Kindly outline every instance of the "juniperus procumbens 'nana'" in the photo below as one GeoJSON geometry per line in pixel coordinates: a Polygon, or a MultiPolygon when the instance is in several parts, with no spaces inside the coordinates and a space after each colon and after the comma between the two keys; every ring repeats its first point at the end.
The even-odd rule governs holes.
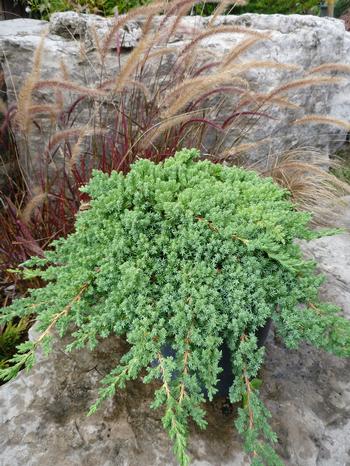
{"type": "Polygon", "coordinates": [[[189,417],[203,429],[206,425],[204,388],[209,399],[215,396],[217,379],[220,373],[220,347],[225,339],[232,353],[232,366],[235,377],[230,393],[230,401],[241,403],[236,424],[254,464],[282,464],[272,447],[277,438],[268,425],[270,415],[261,400],[255,379],[263,362],[264,348],[258,348],[256,333],[271,317],[286,346],[294,349],[302,339],[341,356],[350,356],[350,322],[338,315],[338,309],[318,301],[318,290],[323,278],[316,274],[314,262],[304,260],[295,239],[310,239],[321,235],[308,229],[310,214],[297,212],[286,191],[251,171],[195,160],[199,155],[196,150],[184,150],[159,165],[146,160],[135,163],[127,175],[115,172],[109,176],[97,171],[83,191],[91,196],[91,209],[78,214],[75,232],[68,237],[54,242],[44,258],[35,258],[23,264],[26,275],[39,275],[47,284],[4,310],[1,323],[36,312],[41,334],[37,340],[20,344],[11,366],[1,371],[2,379],[11,379],[23,366],[32,367],[39,344],[49,351],[51,342],[54,327],[62,337],[68,331],[74,339],[66,350],[87,347],[93,350],[102,339],[114,334],[128,340],[131,348],[103,381],[99,399],[91,409],[93,413],[103,400],[111,396],[129,380],[140,377],[145,384],[157,380],[153,408],[164,407],[163,424],[174,444],[174,450],[180,464],[187,465],[189,461],[186,451],[189,417]],[[174,351],[174,357],[164,355],[164,345],[170,345],[174,351]]]}

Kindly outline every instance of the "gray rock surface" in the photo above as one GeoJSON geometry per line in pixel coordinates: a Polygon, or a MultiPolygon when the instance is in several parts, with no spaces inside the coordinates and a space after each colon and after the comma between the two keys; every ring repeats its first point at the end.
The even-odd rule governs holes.
{"type": "MultiPolygon", "coordinates": [[[[138,382],[129,383],[126,390],[119,393],[90,418],[85,414],[96,397],[98,382],[123,352],[123,343],[113,338],[107,340],[94,352],[81,351],[69,355],[64,352],[62,342],[58,342],[53,353],[47,359],[39,354],[39,362],[28,374],[23,373],[15,380],[0,387],[0,466],[7,466],[117,466],[169,466],[176,465],[170,443],[161,426],[161,412],[149,410],[153,388],[138,382]]],[[[350,360],[340,359],[304,344],[297,350],[286,350],[281,342],[271,333],[267,342],[265,363],[261,375],[264,381],[262,392],[265,401],[272,414],[272,425],[279,437],[278,451],[287,466],[350,466],[350,360]]],[[[221,399],[208,404],[208,428],[203,433],[192,426],[189,449],[193,466],[244,466],[248,464],[240,445],[240,441],[232,426],[234,415],[224,416],[221,411],[221,399]]],[[[305,254],[316,259],[327,279],[322,291],[323,298],[340,305],[350,319],[350,233],[303,243],[305,254]]],[[[350,222],[350,207],[344,209],[344,223],[350,222]]]]}
{"type": "MultiPolygon", "coordinates": [[[[7,85],[9,106],[15,104],[19,89],[33,67],[33,54],[44,31],[49,30],[45,43],[41,76],[44,79],[60,78],[63,74],[76,83],[92,86],[101,79],[95,38],[104,38],[112,26],[113,20],[96,16],[67,12],[52,15],[50,23],[28,19],[18,19],[0,23],[0,60],[7,85]]],[[[350,33],[346,32],[342,21],[333,19],[294,15],[264,15],[247,14],[240,16],[228,16],[217,19],[220,24],[243,26],[270,34],[270,39],[259,42],[242,57],[245,61],[261,60],[300,65],[300,71],[290,71],[260,68],[250,71],[248,76],[253,88],[265,92],[292,79],[307,75],[308,69],[327,63],[350,63],[350,33]]],[[[345,79],[344,84],[315,86],[307,89],[289,91],[288,97],[301,107],[297,110],[271,108],[271,114],[275,119],[266,119],[250,131],[247,140],[255,141],[265,137],[271,137],[270,145],[259,147],[259,159],[274,150],[281,150],[303,146],[316,146],[325,151],[325,158],[345,140],[346,131],[337,127],[314,124],[299,126],[289,125],[292,120],[311,113],[340,117],[350,120],[350,87],[348,78],[340,73],[345,79]]],[[[243,34],[231,33],[208,37],[202,41],[203,50],[212,54],[216,61],[243,38],[243,34]]],[[[182,46],[194,32],[203,30],[207,19],[198,17],[186,17],[173,40],[173,47],[182,46]]],[[[43,152],[47,141],[37,129],[33,127],[28,154],[23,147],[20,152],[26,160],[28,173],[43,152]]],[[[138,42],[141,35],[142,22],[132,21],[124,27],[122,38],[122,60],[126,58],[138,42]]],[[[113,41],[106,57],[105,77],[112,76],[116,69],[115,46],[113,41]]],[[[42,89],[39,96],[42,103],[52,102],[52,90],[42,89]]],[[[81,111],[77,120],[77,125],[87,121],[89,115],[81,111]]],[[[65,93],[66,104],[72,103],[77,96],[65,93]]],[[[232,106],[224,110],[232,114],[232,106]]],[[[158,28],[156,19],[153,28],[158,28]]]]}

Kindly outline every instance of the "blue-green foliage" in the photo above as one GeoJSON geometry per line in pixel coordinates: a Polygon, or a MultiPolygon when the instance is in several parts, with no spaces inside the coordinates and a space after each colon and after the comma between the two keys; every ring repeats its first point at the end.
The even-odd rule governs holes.
{"type": "Polygon", "coordinates": [[[83,191],[91,196],[91,209],[78,214],[75,233],[54,243],[44,259],[34,258],[25,264],[26,274],[38,274],[48,283],[46,287],[32,291],[29,297],[17,301],[3,312],[2,322],[36,312],[42,334],[38,341],[22,344],[12,366],[3,370],[0,374],[4,379],[12,378],[23,365],[33,365],[35,348],[41,343],[50,351],[50,331],[55,325],[61,336],[74,327],[72,343],[66,349],[95,348],[101,339],[113,334],[126,338],[131,348],[122,358],[119,364],[104,380],[99,399],[91,409],[93,413],[103,400],[125,386],[126,381],[142,376],[145,383],[160,379],[153,403],[154,408],[165,406],[163,424],[174,443],[175,452],[181,465],[189,464],[186,449],[189,417],[202,428],[206,427],[203,388],[212,399],[220,371],[220,346],[225,339],[232,352],[232,364],[235,380],[230,392],[231,402],[243,401],[236,426],[245,439],[246,450],[252,455],[253,464],[281,464],[272,447],[277,438],[268,425],[269,414],[259,397],[259,385],[255,380],[264,356],[264,348],[258,348],[256,333],[271,317],[288,347],[294,347],[303,339],[340,355],[350,355],[349,322],[337,315],[337,309],[318,303],[318,289],[323,278],[315,274],[315,263],[303,259],[295,238],[309,239],[317,236],[308,228],[309,214],[295,211],[287,193],[268,179],[263,179],[253,172],[197,160],[197,150],[184,150],[159,165],[146,160],[138,161],[126,176],[116,171],[109,176],[97,171],[83,191]],[[171,345],[176,357],[166,357],[162,352],[163,345],[171,345]]]}

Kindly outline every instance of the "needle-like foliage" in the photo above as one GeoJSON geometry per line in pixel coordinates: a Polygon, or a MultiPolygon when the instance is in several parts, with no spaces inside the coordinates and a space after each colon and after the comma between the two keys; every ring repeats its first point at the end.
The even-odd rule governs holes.
{"type": "Polygon", "coordinates": [[[75,232],[66,238],[55,241],[43,258],[33,258],[23,265],[28,277],[39,276],[47,283],[46,287],[33,290],[30,296],[17,300],[4,310],[0,323],[36,312],[41,333],[37,340],[21,344],[11,366],[0,371],[2,379],[11,379],[23,366],[32,367],[39,344],[49,351],[52,331],[55,327],[60,335],[71,334],[72,340],[66,350],[88,347],[93,350],[102,339],[114,334],[124,338],[130,346],[115,368],[104,379],[99,398],[89,412],[94,412],[102,402],[132,379],[141,378],[144,383],[159,381],[152,407],[164,407],[163,424],[174,444],[174,451],[181,465],[189,464],[186,447],[190,417],[202,428],[206,427],[204,403],[215,395],[220,371],[221,344],[225,341],[231,350],[234,381],[229,394],[232,402],[243,401],[236,424],[254,464],[282,464],[272,447],[277,438],[268,425],[270,415],[260,399],[256,377],[263,361],[264,349],[258,347],[256,332],[271,318],[288,347],[296,347],[302,339],[341,356],[350,356],[350,322],[338,315],[339,310],[318,301],[318,289],[323,277],[316,274],[314,262],[304,260],[295,239],[311,239],[331,232],[316,233],[309,229],[310,214],[296,211],[287,191],[279,187],[269,178],[260,178],[255,172],[200,160],[198,150],[183,150],[159,165],[145,159],[135,163],[127,175],[113,171],[110,175],[97,171],[83,191],[91,197],[90,208],[78,215],[75,232]],[[165,355],[164,346],[172,347],[173,356],[165,355]]]}

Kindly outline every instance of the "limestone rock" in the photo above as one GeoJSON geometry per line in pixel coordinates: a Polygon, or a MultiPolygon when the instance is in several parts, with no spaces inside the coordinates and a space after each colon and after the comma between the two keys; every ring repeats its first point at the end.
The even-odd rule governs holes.
{"type": "MultiPolygon", "coordinates": [[[[49,22],[27,19],[18,19],[0,23],[0,60],[6,80],[9,106],[15,105],[19,89],[32,68],[34,52],[45,29],[49,31],[45,41],[41,78],[46,79],[64,78],[86,86],[93,86],[100,78],[98,55],[96,51],[96,38],[100,43],[112,26],[114,20],[71,12],[53,14],[49,22]]],[[[264,60],[279,63],[299,65],[300,71],[291,72],[279,69],[252,68],[248,77],[254,89],[265,92],[305,74],[305,70],[327,63],[350,63],[350,33],[346,32],[342,21],[333,19],[294,15],[266,15],[247,14],[240,16],[229,16],[217,18],[221,25],[243,26],[269,34],[270,38],[258,43],[243,56],[244,61],[264,60]]],[[[329,154],[345,141],[346,131],[335,127],[314,124],[299,126],[290,125],[291,120],[312,113],[350,119],[350,83],[344,75],[344,84],[315,86],[311,88],[289,91],[288,97],[301,107],[296,112],[289,109],[279,110],[272,108],[270,114],[275,119],[266,119],[250,131],[248,140],[255,141],[265,137],[271,138],[270,146],[261,146],[255,157],[264,158],[271,150],[278,151],[303,146],[317,146],[329,154]]],[[[203,50],[211,54],[217,60],[242,38],[242,34],[232,33],[208,37],[202,41],[203,50]]],[[[199,17],[185,17],[182,22],[176,35],[173,39],[172,47],[181,47],[193,32],[202,30],[208,19],[199,17]]],[[[124,26],[122,37],[122,60],[126,59],[141,37],[142,21],[132,21],[124,26]]],[[[29,172],[45,149],[42,133],[33,129],[26,168],[29,172]]],[[[115,41],[111,42],[106,58],[105,77],[113,76],[116,70],[115,41]]],[[[40,89],[40,102],[47,103],[52,101],[52,90],[40,89]]],[[[86,123],[89,117],[88,110],[82,106],[77,122],[86,123]]],[[[66,93],[66,104],[73,103],[76,96],[66,93]]],[[[159,19],[154,21],[154,30],[159,26],[159,19]]],[[[232,107],[224,109],[231,115],[232,107]]],[[[28,155],[21,149],[23,159],[28,155]]]]}

